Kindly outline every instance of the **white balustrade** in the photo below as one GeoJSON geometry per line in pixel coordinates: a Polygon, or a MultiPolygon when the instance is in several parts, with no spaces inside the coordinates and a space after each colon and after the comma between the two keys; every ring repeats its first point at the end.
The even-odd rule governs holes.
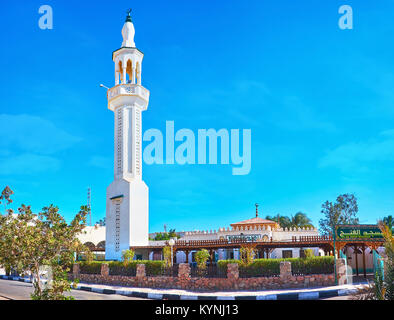
{"type": "Polygon", "coordinates": [[[122,85],[115,86],[115,87],[108,90],[108,99],[110,100],[120,95],[138,95],[147,100],[148,100],[150,94],[148,90],[143,87],[139,85],[133,84],[120,84],[122,85]]]}

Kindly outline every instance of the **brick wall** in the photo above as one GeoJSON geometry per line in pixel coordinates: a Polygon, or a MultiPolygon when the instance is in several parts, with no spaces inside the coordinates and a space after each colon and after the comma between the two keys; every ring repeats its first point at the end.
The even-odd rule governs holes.
{"type": "Polygon", "coordinates": [[[178,289],[184,289],[198,291],[208,291],[219,290],[223,291],[238,290],[259,290],[314,287],[334,285],[334,274],[328,275],[320,275],[292,276],[288,266],[283,267],[284,274],[279,277],[239,278],[238,268],[238,264],[228,264],[228,278],[194,278],[190,277],[190,266],[187,264],[180,264],[179,269],[178,277],[147,277],[145,274],[145,265],[137,265],[137,277],[121,276],[112,276],[104,272],[99,275],[78,274],[81,282],[122,286],[133,287],[155,288],[178,289]]]}

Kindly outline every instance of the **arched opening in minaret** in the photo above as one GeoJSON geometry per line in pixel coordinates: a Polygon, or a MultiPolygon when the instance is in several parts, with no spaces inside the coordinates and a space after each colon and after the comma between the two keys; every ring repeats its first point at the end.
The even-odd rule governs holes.
{"type": "Polygon", "coordinates": [[[141,63],[137,62],[136,67],[136,82],[139,86],[141,83],[141,73],[140,64],[141,63]]]}
{"type": "Polygon", "coordinates": [[[118,74],[117,76],[121,78],[119,79],[118,77],[117,81],[118,79],[118,83],[122,83],[123,81],[123,66],[122,61],[119,61],[118,66],[118,74]]]}
{"type": "Polygon", "coordinates": [[[127,65],[126,72],[127,76],[126,83],[132,83],[133,81],[133,70],[132,61],[130,60],[128,60],[127,65]]]}

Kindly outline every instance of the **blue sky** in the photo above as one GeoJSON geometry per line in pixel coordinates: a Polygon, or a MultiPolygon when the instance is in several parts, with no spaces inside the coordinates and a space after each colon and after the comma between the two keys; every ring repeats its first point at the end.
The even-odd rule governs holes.
{"type": "Polygon", "coordinates": [[[262,215],[307,213],[316,225],[321,216],[321,204],[343,193],[355,193],[359,201],[361,223],[375,223],[377,219],[393,213],[394,199],[394,99],[393,24],[391,14],[394,9],[394,1],[286,1],[282,0],[214,1],[199,0],[143,1],[46,1],[9,1],[2,6],[3,16],[0,22],[2,37],[0,90],[2,99],[0,114],[0,188],[8,184],[15,191],[14,208],[23,203],[32,205],[35,212],[53,202],[69,220],[86,201],[87,186],[92,186],[93,223],[105,216],[105,192],[113,177],[113,115],[107,108],[105,91],[98,84],[114,85],[112,51],[119,48],[122,40],[121,33],[126,9],[132,5],[137,47],[145,53],[142,84],[152,92],[149,108],[143,115],[144,131],[151,128],[165,129],[165,121],[174,120],[176,129],[189,128],[196,132],[200,128],[252,129],[252,170],[248,176],[232,176],[231,166],[219,165],[214,166],[144,165],[144,178],[150,189],[150,232],[161,231],[164,224],[177,230],[216,229],[254,216],[254,203],[261,203],[262,215]],[[54,12],[54,29],[45,31],[38,28],[38,8],[44,4],[52,5],[54,12]],[[352,5],[354,13],[354,30],[340,30],[338,8],[345,4],[352,5]]]}

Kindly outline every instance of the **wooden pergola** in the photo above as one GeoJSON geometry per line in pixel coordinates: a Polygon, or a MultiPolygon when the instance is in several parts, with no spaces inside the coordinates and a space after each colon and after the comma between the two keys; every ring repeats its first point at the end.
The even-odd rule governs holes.
{"type": "Polygon", "coordinates": [[[358,250],[362,250],[361,251],[363,262],[363,274],[366,279],[366,261],[365,252],[368,247],[371,251],[376,250],[384,245],[384,241],[379,239],[380,240],[368,239],[369,240],[363,239],[351,239],[347,240],[342,240],[336,241],[336,249],[339,256],[339,251],[343,250],[347,247],[351,247],[355,255],[356,269],[356,275],[359,276],[358,250]]]}
{"type": "MultiPolygon", "coordinates": [[[[211,262],[213,261],[213,254],[215,250],[222,249],[236,249],[247,246],[252,247],[259,253],[259,255],[268,258],[270,252],[275,249],[280,248],[297,248],[318,247],[324,250],[325,254],[330,254],[333,250],[333,242],[332,237],[318,236],[310,236],[306,237],[300,237],[298,238],[294,237],[290,240],[280,241],[256,241],[252,241],[240,239],[230,241],[225,239],[217,240],[191,240],[187,241],[181,240],[175,241],[173,248],[174,252],[183,251],[186,255],[186,263],[189,263],[188,258],[189,252],[204,249],[208,250],[210,252],[211,262]]],[[[130,249],[137,250],[147,250],[151,252],[161,252],[164,247],[170,245],[166,240],[165,245],[145,246],[136,246],[130,247],[130,249]]]]}
{"type": "MultiPolygon", "coordinates": [[[[308,248],[317,247],[323,250],[326,255],[333,255],[334,247],[333,238],[328,236],[306,236],[302,237],[294,237],[290,240],[278,241],[268,240],[270,241],[250,241],[241,239],[230,241],[225,239],[219,240],[188,240],[190,241],[181,240],[175,241],[173,248],[174,252],[183,251],[186,255],[186,263],[189,263],[188,258],[189,252],[204,249],[210,251],[210,261],[212,262],[214,258],[214,252],[219,249],[237,249],[243,247],[252,247],[258,252],[260,257],[268,258],[272,250],[279,248],[308,248]]],[[[357,255],[359,248],[362,252],[363,256],[363,263],[364,275],[366,278],[365,250],[368,248],[375,250],[383,245],[383,240],[363,239],[353,239],[349,240],[337,240],[335,245],[338,255],[340,251],[347,247],[353,248],[356,255],[356,268],[357,276],[359,275],[357,255]]],[[[164,245],[146,246],[138,246],[130,247],[130,249],[136,250],[140,249],[158,253],[161,252],[164,246],[170,246],[167,240],[164,245]]]]}

